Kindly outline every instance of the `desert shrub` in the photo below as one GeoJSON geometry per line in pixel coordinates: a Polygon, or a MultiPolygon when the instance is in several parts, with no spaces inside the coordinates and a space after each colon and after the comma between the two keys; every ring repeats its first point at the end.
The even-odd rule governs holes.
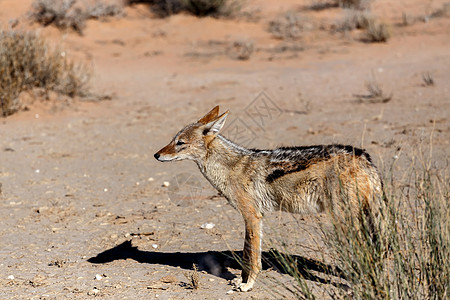
{"type": "Polygon", "coordinates": [[[37,0],[33,3],[30,17],[36,22],[46,26],[52,24],[61,29],[65,29],[69,28],[79,32],[84,28],[87,16],[80,8],[72,9],[76,1],[74,0],[64,0],[60,1],[56,0],[37,0]]]}
{"type": "Polygon", "coordinates": [[[281,39],[296,39],[302,36],[304,32],[311,29],[312,25],[306,18],[306,17],[298,13],[292,11],[288,11],[269,22],[269,26],[268,30],[275,37],[281,39]]]}
{"type": "Polygon", "coordinates": [[[123,1],[118,1],[111,3],[107,3],[100,1],[95,1],[92,3],[88,1],[78,0],[35,0],[30,11],[30,16],[32,20],[45,26],[51,25],[52,24],[61,29],[72,29],[81,34],[86,24],[86,20],[92,18],[97,19],[103,17],[119,15],[123,14],[123,1]]]}
{"type": "Polygon", "coordinates": [[[149,3],[153,12],[160,17],[165,17],[182,12],[186,12],[193,15],[201,17],[209,16],[216,17],[232,17],[238,12],[239,12],[242,6],[242,1],[236,0],[157,0],[153,1],[143,0],[129,0],[128,4],[139,3],[149,3]]]}
{"type": "Polygon", "coordinates": [[[225,0],[181,0],[184,5],[186,10],[194,15],[198,16],[202,16],[213,15],[219,13],[220,11],[224,6],[226,2],[225,0]]]}
{"type": "Polygon", "coordinates": [[[365,28],[364,37],[364,41],[371,43],[375,43],[386,42],[391,36],[390,29],[388,25],[382,22],[380,22],[374,19],[369,19],[369,22],[366,29],[365,28]]]}
{"type": "Polygon", "coordinates": [[[80,64],[75,64],[67,59],[64,52],[53,50],[38,36],[34,33],[18,31],[1,31],[0,37],[0,114],[6,116],[13,113],[19,109],[18,97],[20,92],[34,88],[42,88],[46,90],[52,90],[59,93],[70,96],[83,96],[87,95],[88,91],[87,85],[89,77],[84,66],[80,64]]]}

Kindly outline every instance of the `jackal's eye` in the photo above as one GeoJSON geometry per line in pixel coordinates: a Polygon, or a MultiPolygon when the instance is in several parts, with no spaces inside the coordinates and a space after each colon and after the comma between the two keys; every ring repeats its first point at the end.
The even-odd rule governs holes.
{"type": "Polygon", "coordinates": [[[186,143],[180,140],[178,140],[176,144],[177,145],[183,145],[186,143]]]}

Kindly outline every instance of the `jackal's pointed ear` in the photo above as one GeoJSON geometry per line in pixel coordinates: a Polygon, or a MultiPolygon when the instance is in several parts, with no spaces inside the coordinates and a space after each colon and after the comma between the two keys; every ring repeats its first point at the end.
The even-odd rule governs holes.
{"type": "Polygon", "coordinates": [[[227,111],[221,115],[205,125],[205,127],[204,132],[203,130],[204,135],[217,135],[224,125],[226,120],[227,114],[228,116],[229,111],[227,111]]]}
{"type": "Polygon", "coordinates": [[[219,106],[217,106],[213,108],[213,109],[200,119],[196,122],[203,124],[206,124],[217,118],[219,113],[219,106]]]}

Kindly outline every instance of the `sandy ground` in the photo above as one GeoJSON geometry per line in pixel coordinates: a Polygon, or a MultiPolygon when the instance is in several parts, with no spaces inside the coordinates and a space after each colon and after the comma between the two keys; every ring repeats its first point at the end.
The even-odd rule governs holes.
{"type": "MultiPolygon", "coordinates": [[[[235,20],[198,18],[182,14],[163,19],[156,19],[145,5],[128,7],[124,18],[88,22],[83,35],[28,23],[26,15],[32,1],[2,0],[0,23],[5,29],[11,19],[19,19],[19,27],[36,30],[51,43],[65,49],[70,57],[88,63],[94,72],[93,88],[97,93],[111,95],[112,100],[95,103],[75,101],[35,101],[30,109],[0,120],[0,299],[85,299],[95,297],[108,299],[267,299],[293,296],[282,287],[292,285],[294,280],[275,268],[265,267],[252,291],[227,293],[232,287],[229,281],[240,274],[240,267],[231,259],[233,251],[241,251],[243,243],[243,222],[240,215],[203,179],[193,162],[159,163],[152,156],[183,126],[196,120],[217,104],[232,111],[223,135],[247,146],[265,148],[280,146],[337,143],[366,147],[383,173],[397,159],[395,173],[399,181],[413,159],[431,151],[436,168],[448,168],[448,150],[450,138],[450,20],[448,15],[423,21],[425,16],[442,7],[446,1],[374,1],[373,12],[391,26],[393,36],[387,43],[371,44],[361,42],[357,31],[346,35],[326,30],[344,16],[338,7],[315,12],[306,8],[311,1],[249,1],[245,8],[250,13],[235,20]],[[311,25],[300,40],[290,42],[276,39],[267,31],[268,21],[290,8],[306,15],[311,25]],[[391,100],[385,103],[359,103],[353,95],[367,93],[364,83],[374,76],[391,100]],[[232,46],[235,41],[251,41],[255,49],[248,60],[237,60],[232,46]],[[189,284],[193,263],[199,266],[200,289],[193,290],[189,284]],[[417,22],[408,26],[400,26],[403,12],[417,22]],[[421,76],[430,73],[436,83],[425,87],[421,76]],[[201,228],[206,223],[214,223],[213,229],[201,228]]],[[[297,255],[303,267],[317,275],[308,282],[319,298],[327,298],[327,291],[334,289],[333,281],[320,272],[321,255],[327,253],[317,234],[316,217],[297,217],[276,213],[266,217],[264,251],[274,248],[297,255]]]]}

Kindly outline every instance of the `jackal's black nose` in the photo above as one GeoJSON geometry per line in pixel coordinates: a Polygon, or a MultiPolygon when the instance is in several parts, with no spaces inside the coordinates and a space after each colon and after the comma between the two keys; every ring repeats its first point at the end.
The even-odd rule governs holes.
{"type": "Polygon", "coordinates": [[[158,160],[160,156],[160,154],[156,153],[154,155],[155,159],[157,159],[158,160]]]}

